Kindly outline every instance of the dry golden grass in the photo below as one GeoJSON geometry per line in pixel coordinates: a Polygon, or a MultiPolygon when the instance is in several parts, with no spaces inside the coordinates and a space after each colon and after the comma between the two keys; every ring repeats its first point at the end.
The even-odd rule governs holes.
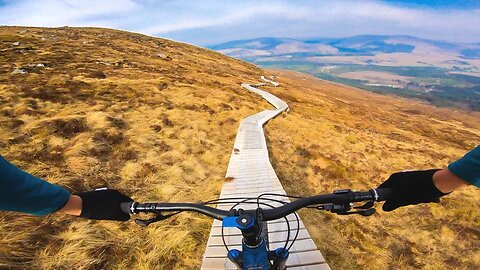
{"type": "MultiPolygon", "coordinates": [[[[162,39],[108,29],[0,27],[0,154],[33,174],[64,186],[73,192],[104,186],[119,189],[139,201],[201,201],[219,196],[239,120],[270,106],[258,96],[241,89],[239,82],[256,82],[263,71],[252,65],[203,49],[162,39]],[[24,69],[27,74],[11,74],[16,68],[24,69]]],[[[274,71],[280,78],[281,88],[267,88],[290,104],[292,111],[273,120],[266,127],[274,166],[289,193],[307,195],[348,187],[362,189],[378,184],[390,173],[407,168],[426,168],[445,165],[480,141],[479,115],[434,108],[410,101],[380,96],[320,81],[304,75],[274,71]]],[[[21,269],[198,269],[211,225],[211,219],[193,214],[182,214],[153,226],[141,228],[132,223],[84,220],[60,214],[39,217],[3,212],[0,216],[0,268],[21,269]]],[[[440,205],[412,207],[389,214],[382,213],[370,218],[332,216],[328,214],[303,212],[303,219],[333,269],[409,269],[478,268],[480,260],[478,253],[480,226],[478,192],[470,188],[447,197],[440,205]]]]}
{"type": "MultiPolygon", "coordinates": [[[[105,186],[118,189],[140,201],[201,201],[218,198],[239,120],[268,106],[257,95],[241,90],[239,82],[255,80],[263,73],[256,67],[208,50],[166,40],[113,30],[68,28],[53,29],[2,27],[0,31],[0,74],[0,153],[14,163],[33,174],[64,186],[74,192],[105,186]],[[16,68],[27,70],[27,74],[10,74],[16,68]],[[35,67],[41,63],[46,67],[35,67]]],[[[89,221],[56,214],[41,218],[15,213],[0,213],[0,268],[25,269],[171,269],[194,268],[199,265],[212,220],[195,215],[181,215],[156,226],[144,229],[132,223],[124,224],[89,221]]]]}
{"type": "MultiPolygon", "coordinates": [[[[377,186],[392,173],[403,170],[412,169],[442,168],[480,143],[480,113],[470,113],[437,108],[409,100],[379,95],[324,81],[300,73],[272,70],[271,73],[277,76],[282,87],[267,89],[284,100],[291,106],[291,111],[271,121],[265,126],[272,162],[288,194],[297,195],[307,195],[347,188],[362,190],[377,186]]],[[[470,187],[443,198],[440,205],[433,204],[407,207],[387,214],[380,209],[378,214],[368,218],[357,216],[340,216],[312,211],[301,211],[302,217],[316,243],[333,269],[480,269],[480,259],[478,251],[480,244],[480,194],[477,188],[470,187]]]]}

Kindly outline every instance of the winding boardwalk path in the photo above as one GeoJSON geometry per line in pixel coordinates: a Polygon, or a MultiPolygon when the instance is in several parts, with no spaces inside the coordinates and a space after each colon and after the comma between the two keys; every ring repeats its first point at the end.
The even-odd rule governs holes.
{"type": "MultiPolygon", "coordinates": [[[[271,193],[286,194],[270,162],[263,126],[267,121],[288,110],[288,106],[284,101],[273,95],[255,87],[268,85],[264,83],[252,85],[243,83],[242,87],[261,96],[276,108],[275,109],[265,110],[244,119],[240,124],[232,153],[226,173],[227,182],[223,185],[220,198],[239,197],[256,197],[263,193],[271,193]]],[[[330,269],[300,219],[300,231],[296,242],[290,250],[290,256],[287,262],[288,269],[304,270],[319,269],[323,270],[330,269]]],[[[225,269],[237,269],[226,257],[227,252],[223,244],[221,236],[221,221],[215,220],[213,223],[206,249],[203,257],[202,270],[225,269]]],[[[284,218],[268,222],[269,241],[271,250],[284,246],[287,235],[287,223],[284,218]]],[[[234,248],[241,249],[241,232],[235,228],[225,228],[224,233],[226,242],[230,249],[234,248]]],[[[293,232],[289,239],[293,239],[297,223],[294,215],[289,215],[288,219],[293,232]]],[[[255,209],[256,205],[242,204],[242,209],[255,209]]],[[[262,80],[275,86],[280,85],[261,76],[262,80]]],[[[233,205],[221,205],[217,208],[227,210],[233,205]]],[[[271,203],[275,206],[279,206],[279,203],[271,203]]],[[[288,201],[285,197],[279,200],[288,201]]]]}

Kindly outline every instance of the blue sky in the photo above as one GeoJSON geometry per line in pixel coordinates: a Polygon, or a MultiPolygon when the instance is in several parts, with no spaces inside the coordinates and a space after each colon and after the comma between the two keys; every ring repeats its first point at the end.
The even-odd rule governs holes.
{"type": "Polygon", "coordinates": [[[478,0],[466,0],[460,1],[438,0],[414,0],[416,1],[408,0],[388,0],[383,2],[385,2],[393,4],[397,4],[403,6],[419,6],[437,8],[449,8],[462,9],[479,8],[480,4],[478,0]]]}
{"type": "Polygon", "coordinates": [[[97,26],[127,30],[202,45],[213,44],[231,40],[268,36],[275,37],[342,37],[363,34],[402,34],[434,39],[465,42],[480,42],[480,0],[453,1],[431,0],[416,1],[394,0],[334,0],[263,1],[259,0],[228,1],[224,0],[181,1],[167,0],[105,0],[101,1],[61,0],[0,0],[0,25],[46,26],[50,27],[61,26],[97,26]]]}

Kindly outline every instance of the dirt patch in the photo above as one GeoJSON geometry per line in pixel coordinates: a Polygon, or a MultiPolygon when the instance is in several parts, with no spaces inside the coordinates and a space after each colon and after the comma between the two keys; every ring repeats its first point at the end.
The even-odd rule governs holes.
{"type": "Polygon", "coordinates": [[[86,75],[90,78],[102,79],[106,79],[107,78],[106,74],[102,71],[93,71],[89,73],[86,75]]]}
{"type": "Polygon", "coordinates": [[[64,138],[71,138],[79,134],[88,130],[88,127],[84,118],[76,118],[74,119],[68,119],[70,120],[62,119],[56,119],[46,124],[53,132],[53,133],[58,135],[64,138]]]}

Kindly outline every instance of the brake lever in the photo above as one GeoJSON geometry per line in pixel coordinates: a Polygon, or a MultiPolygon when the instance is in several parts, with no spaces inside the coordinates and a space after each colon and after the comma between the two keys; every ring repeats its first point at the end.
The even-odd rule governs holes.
{"type": "Polygon", "coordinates": [[[361,206],[353,207],[356,209],[369,209],[373,207],[374,206],[374,202],[372,201],[370,201],[361,206]]]}
{"type": "Polygon", "coordinates": [[[353,208],[349,204],[345,205],[327,204],[318,206],[317,209],[322,210],[326,210],[339,215],[345,215],[358,214],[364,216],[368,216],[373,215],[376,211],[375,209],[370,207],[368,208],[370,202],[358,207],[354,207],[354,209],[360,209],[360,210],[353,211],[349,211],[353,208]]]}
{"type": "Polygon", "coordinates": [[[338,213],[336,214],[340,215],[345,215],[358,214],[364,216],[369,216],[373,215],[376,211],[374,208],[371,208],[367,209],[354,211],[350,211],[338,213]]]}
{"type": "Polygon", "coordinates": [[[324,210],[329,211],[333,213],[338,213],[336,214],[344,213],[348,212],[351,208],[351,206],[347,204],[348,205],[342,204],[325,204],[317,207],[316,208],[320,210],[324,210]]]}
{"type": "Polygon", "coordinates": [[[141,219],[135,219],[135,223],[141,226],[145,227],[152,223],[153,223],[164,220],[176,214],[176,213],[171,214],[167,215],[162,215],[161,212],[153,212],[157,215],[155,217],[148,219],[145,220],[141,219]]]}

